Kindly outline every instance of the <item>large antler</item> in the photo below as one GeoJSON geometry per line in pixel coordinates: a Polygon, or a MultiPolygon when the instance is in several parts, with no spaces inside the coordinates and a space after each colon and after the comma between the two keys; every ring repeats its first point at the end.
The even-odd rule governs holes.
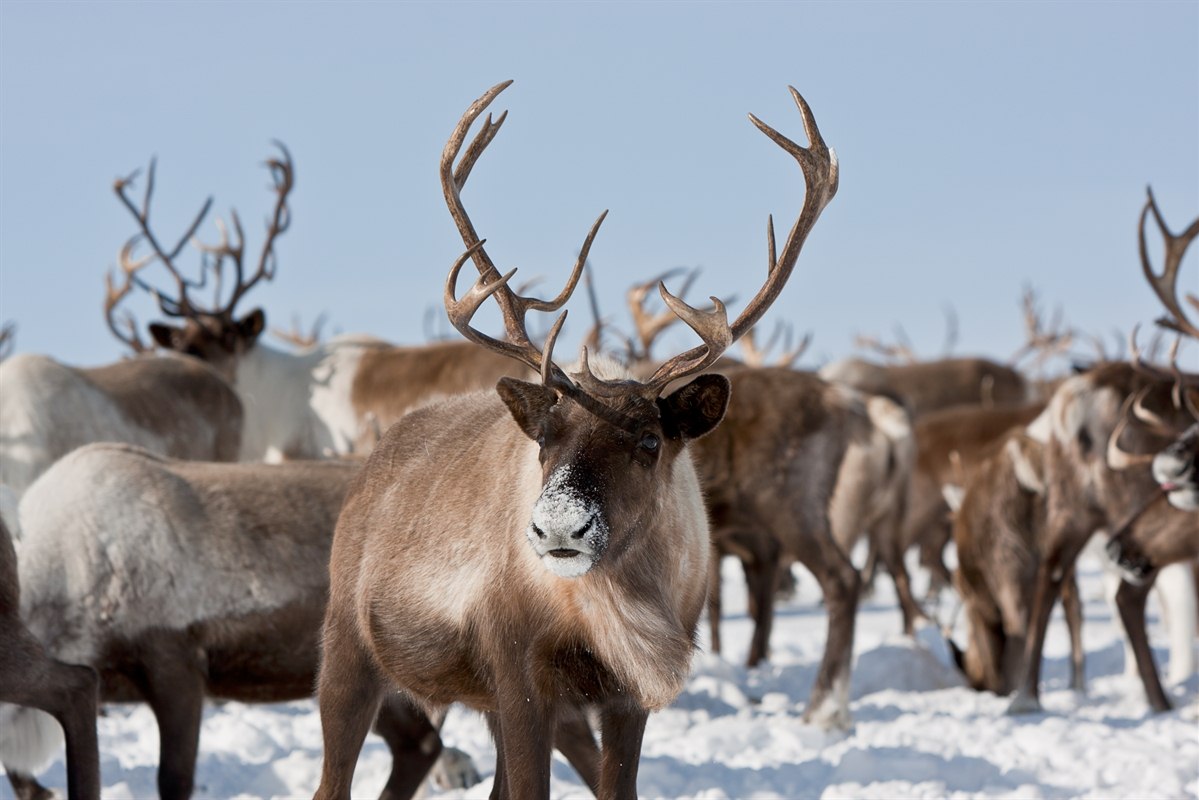
{"type": "Polygon", "coordinates": [[[122,335],[112,317],[112,308],[136,286],[154,295],[163,313],[175,317],[193,318],[199,316],[229,317],[242,296],[260,280],[273,278],[277,262],[274,247],[276,238],[288,229],[291,219],[287,199],[294,185],[294,168],[289,152],[281,142],[274,141],[282,154],[280,158],[269,158],[265,163],[271,173],[276,202],[272,215],[267,222],[266,237],[255,272],[247,279],[244,272],[244,236],[241,223],[236,211],[230,213],[234,238],[230,241],[229,230],[221,220],[216,220],[221,239],[217,245],[204,245],[196,240],[196,234],[212,206],[213,199],[208,197],[192,222],[171,248],[163,246],[151,227],[151,203],[155,182],[156,159],[152,159],[148,168],[144,196],[140,208],[130,197],[128,193],[140,171],[114,181],[113,190],[138,223],[139,232],[129,239],[121,250],[121,268],[127,278],[119,290],[109,277],[105,307],[110,329],[122,340],[138,351],[147,349],[136,336],[131,317],[126,316],[121,323],[132,335],[122,335]],[[178,297],[171,297],[146,283],[137,273],[155,261],[161,264],[176,282],[178,297]],[[192,242],[204,255],[198,282],[186,279],[175,263],[187,242],[192,242]],[[210,270],[216,277],[216,298],[211,309],[201,307],[188,292],[205,287],[210,270]],[[220,299],[223,268],[226,258],[233,262],[235,284],[228,301],[221,305],[220,299]],[[133,253],[144,240],[151,252],[138,260],[133,253]]]}
{"type": "MultiPolygon", "coordinates": [[[[1144,274],[1151,287],[1170,315],[1161,317],[1156,321],[1158,325],[1192,337],[1199,338],[1199,329],[1186,315],[1179,300],[1177,286],[1178,273],[1185,253],[1190,244],[1199,234],[1199,219],[1195,220],[1182,234],[1175,236],[1169,231],[1158,208],[1151,188],[1147,188],[1148,199],[1140,217],[1138,232],[1139,253],[1144,274]],[[1164,241],[1164,265],[1161,275],[1155,273],[1149,259],[1145,231],[1145,221],[1151,211],[1164,241]]],[[[1186,300],[1193,307],[1199,311],[1199,297],[1188,293],[1186,300]]]]}
{"type": "Polygon", "coordinates": [[[659,292],[670,310],[700,334],[704,344],[668,360],[644,386],[633,382],[605,382],[592,375],[587,365],[587,350],[582,350],[580,384],[574,383],[552,360],[552,349],[567,312],[560,313],[540,350],[532,344],[526,329],[525,316],[529,310],[557,312],[565,303],[578,283],[592,243],[607,212],[602,213],[589,231],[564,290],[550,302],[520,295],[507,286],[516,270],[501,274],[487,253],[461,201],[460,193],[480,155],[495,137],[506,116],[506,111],[493,121],[491,114],[463,154],[463,149],[470,126],[512,81],[495,85],[467,109],[446,143],[439,167],[446,203],[467,249],[453,264],[444,291],[444,303],[453,326],[469,340],[514,358],[540,373],[543,383],[575,399],[590,410],[609,419],[620,416],[595,396],[613,396],[635,390],[657,395],[671,381],[706,368],[761,317],[787,280],[810,228],[837,188],[837,157],[825,146],[806,102],[791,88],[812,145],[802,149],[751,115],[751,121],[799,161],[809,186],[801,213],[779,258],[775,253],[773,223],[768,226],[769,260],[767,282],[730,327],[723,303],[714,297],[711,311],[698,311],[667,291],[659,280],[659,292]],[[507,340],[498,340],[470,326],[471,318],[483,302],[493,295],[501,310],[507,340]],[[478,279],[460,300],[456,295],[457,276],[467,260],[473,260],[479,273],[478,279]]]}

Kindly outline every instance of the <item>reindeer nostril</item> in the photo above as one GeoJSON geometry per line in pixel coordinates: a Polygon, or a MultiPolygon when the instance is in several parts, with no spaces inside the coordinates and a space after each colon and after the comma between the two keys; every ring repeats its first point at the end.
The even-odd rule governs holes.
{"type": "Polygon", "coordinates": [[[546,535],[544,531],[538,527],[535,523],[530,523],[533,530],[540,539],[546,538],[546,535]]]}
{"type": "Polygon", "coordinates": [[[592,527],[595,519],[593,515],[583,527],[572,534],[572,538],[581,540],[592,527]]]}

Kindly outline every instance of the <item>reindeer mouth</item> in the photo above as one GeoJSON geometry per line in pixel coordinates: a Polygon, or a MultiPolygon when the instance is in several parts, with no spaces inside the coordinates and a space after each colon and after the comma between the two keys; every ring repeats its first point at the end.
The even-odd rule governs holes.
{"type": "Polygon", "coordinates": [[[556,548],[546,552],[546,555],[561,559],[571,558],[582,555],[582,551],[569,548],[556,548]]]}

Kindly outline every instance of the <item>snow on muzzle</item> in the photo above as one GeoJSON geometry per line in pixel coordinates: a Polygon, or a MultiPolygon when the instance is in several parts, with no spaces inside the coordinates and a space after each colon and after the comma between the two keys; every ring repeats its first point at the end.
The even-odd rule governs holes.
{"type": "Polygon", "coordinates": [[[608,527],[600,507],[570,485],[571,471],[569,467],[561,467],[552,474],[533,508],[526,536],[544,566],[555,575],[568,578],[579,577],[591,569],[602,554],[608,542],[608,527]]]}

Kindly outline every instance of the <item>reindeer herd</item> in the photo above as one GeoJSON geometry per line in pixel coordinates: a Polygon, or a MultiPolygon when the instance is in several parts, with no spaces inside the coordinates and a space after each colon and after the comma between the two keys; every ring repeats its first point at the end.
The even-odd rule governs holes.
{"type": "MultiPolygon", "coordinates": [[[[809,232],[838,189],[838,164],[803,97],[791,89],[809,144],[802,147],[751,115],[751,122],[800,164],[805,201],[780,253],[769,223],[766,279],[732,323],[720,299],[697,309],[654,279],[629,290],[636,335],[622,348],[604,348],[600,317],[576,363],[553,361],[565,310],[538,344],[525,323],[528,311],[560,312],[578,284],[606,211],[589,230],[564,290],[550,301],[520,294],[492,261],[461,200],[468,177],[506,118],[488,114],[469,143],[468,133],[510,81],[476,99],[454,128],[440,159],[441,190],[466,249],[449,270],[442,302],[464,340],[401,348],[367,336],[343,336],[290,353],[266,345],[264,311],[237,312],[238,302],[276,271],[276,239],[288,229],[295,168],[285,147],[268,162],[276,201],[256,264],[247,265],[244,230],[235,213],[214,245],[195,241],[211,199],[177,240],[164,243],[151,226],[154,162],[140,204],[130,197],[137,173],[114,184],[139,231],[119,252],[119,278],[109,277],[104,307],[108,327],[135,355],[105,367],[77,369],[40,355],[9,355],[0,369],[0,660],[1,761],[18,798],[49,797],[34,775],[66,739],[68,796],[99,797],[98,706],[106,702],[147,702],[160,729],[159,791],[165,799],[191,796],[205,699],[271,702],[317,695],[325,747],[317,798],[347,798],[361,746],[372,727],[388,743],[394,763],[383,797],[412,797],[443,752],[439,731],[446,707],[459,702],[486,715],[498,751],[492,798],[548,797],[551,750],[558,749],[599,797],[633,797],[647,714],[670,704],[687,680],[702,611],[708,609],[712,649],[720,651],[720,558],[735,555],[744,567],[754,630],[748,664],[768,659],[774,604],[797,560],[821,585],[828,637],[804,718],[827,728],[850,725],[848,693],[858,599],[880,563],[894,580],[907,634],[928,623],[904,562],[909,550],[965,603],[970,638],[958,661],[974,688],[1013,695],[1012,713],[1035,710],[1046,625],[1060,596],[1072,632],[1075,686],[1084,682],[1075,559],[1098,531],[1120,580],[1114,597],[1152,708],[1170,708],[1145,637],[1146,596],[1159,574],[1179,586],[1166,600],[1179,637],[1170,669],[1192,671],[1196,594],[1188,574],[1199,553],[1199,376],[1142,359],[1104,361],[1047,386],[988,359],[946,359],[896,366],[851,359],[812,373],[791,367],[807,339],[772,366],[751,333],[789,279],[809,232]],[[149,324],[150,346],[119,304],[136,289],[151,294],[170,323],[149,324]],[[703,342],[662,361],[650,356],[656,335],[681,319],[703,342]],[[491,300],[499,307],[505,332],[497,339],[472,326],[476,311],[491,300]],[[200,278],[188,278],[178,262],[190,241],[201,250],[200,278]],[[460,295],[459,272],[470,261],[479,277],[460,295]],[[152,265],[174,280],[170,292],[146,278],[152,265]],[[870,556],[860,570],[850,556],[862,539],[870,556]],[[941,552],[954,541],[958,567],[948,570],[941,552]],[[646,310],[654,287],[668,310],[646,310]],[[210,279],[215,302],[198,300],[210,279]],[[741,339],[744,361],[727,353],[741,339]]],[[[1150,194],[1139,224],[1142,270],[1168,314],[1159,325],[1199,339],[1176,288],[1183,256],[1199,225],[1172,235],[1150,194]],[[1151,215],[1165,240],[1163,272],[1154,272],[1146,239],[1151,215]]]]}

